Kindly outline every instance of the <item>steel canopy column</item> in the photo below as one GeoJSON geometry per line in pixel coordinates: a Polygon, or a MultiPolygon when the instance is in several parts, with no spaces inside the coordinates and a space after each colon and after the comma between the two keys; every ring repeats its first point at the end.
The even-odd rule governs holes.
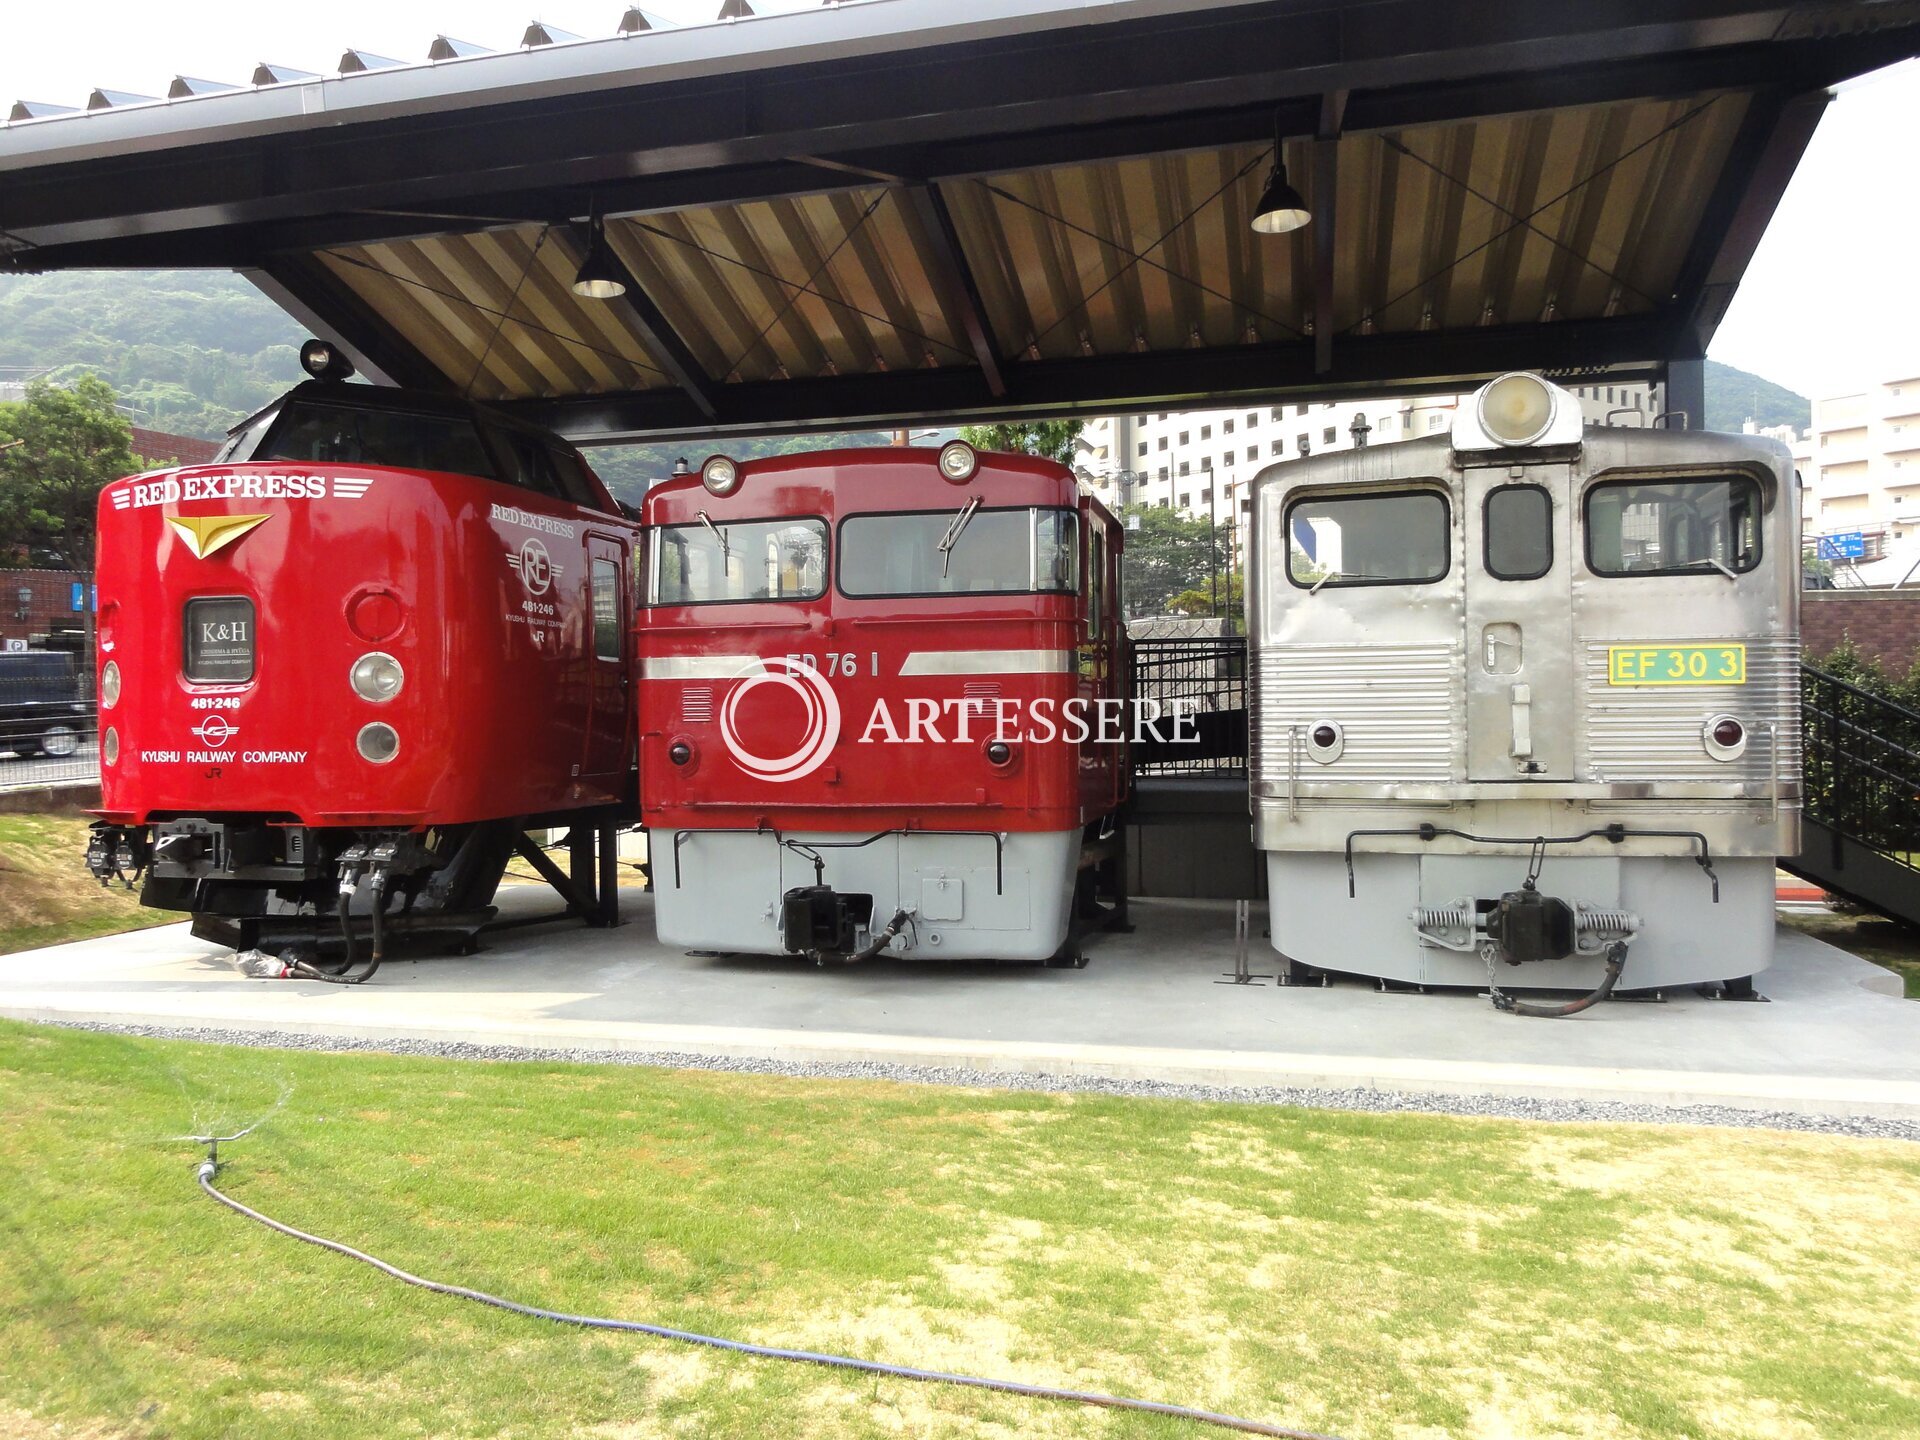
{"type": "Polygon", "coordinates": [[[1314,374],[1323,376],[1331,371],[1334,312],[1335,213],[1337,206],[1337,161],[1339,140],[1348,98],[1347,90],[1336,90],[1322,96],[1319,121],[1312,149],[1312,238],[1314,254],[1314,374]]]}
{"type": "Polygon", "coordinates": [[[1665,397],[1668,428],[1680,428],[1679,417],[1684,414],[1684,428],[1695,431],[1705,429],[1704,359],[1696,357],[1669,361],[1666,372],[1665,397]]]}

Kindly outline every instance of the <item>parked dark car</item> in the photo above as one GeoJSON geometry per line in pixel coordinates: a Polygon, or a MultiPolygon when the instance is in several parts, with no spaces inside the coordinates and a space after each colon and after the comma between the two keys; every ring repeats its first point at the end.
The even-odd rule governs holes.
{"type": "Polygon", "coordinates": [[[81,690],[75,656],[64,652],[29,651],[0,653],[0,754],[9,751],[22,758],[43,754],[55,758],[71,757],[84,746],[95,729],[94,707],[81,690]]]}

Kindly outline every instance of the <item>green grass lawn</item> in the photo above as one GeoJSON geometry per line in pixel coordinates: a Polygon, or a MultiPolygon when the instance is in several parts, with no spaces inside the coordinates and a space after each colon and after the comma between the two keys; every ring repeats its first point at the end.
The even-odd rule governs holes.
{"type": "Polygon", "coordinates": [[[767,1342],[1178,1400],[1352,1437],[1908,1437],[1920,1430],[1920,1146],[1761,1132],[1512,1123],[583,1066],[496,1064],[235,1049],[0,1024],[0,1434],[207,1437],[1183,1436],[1216,1433],[1181,1423],[734,1357],[645,1338],[573,1331],[405,1288],[362,1266],[270,1233],[200,1196],[182,1131],[245,1122],[290,1090],[284,1109],[229,1153],[221,1182],[236,1198],[424,1273],[563,1309],[644,1319],[767,1342]]]}
{"type": "Polygon", "coordinates": [[[118,885],[103,887],[84,868],[88,821],[78,815],[0,814],[0,955],[184,919],[176,913],[140,908],[136,893],[118,885]]]}

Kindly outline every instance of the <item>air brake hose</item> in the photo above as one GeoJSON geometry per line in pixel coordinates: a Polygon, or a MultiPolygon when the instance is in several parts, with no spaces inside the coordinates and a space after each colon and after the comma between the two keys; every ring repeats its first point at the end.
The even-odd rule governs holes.
{"type": "Polygon", "coordinates": [[[197,1167],[198,1184],[212,1199],[276,1232],[362,1262],[406,1284],[525,1316],[586,1328],[637,1333],[759,1358],[807,1363],[903,1379],[941,1383],[1119,1410],[1163,1415],[1239,1432],[1292,1440],[1338,1440],[1331,1436],[1174,1404],[913,1367],[818,1352],[761,1345],[630,1320],[575,1315],[520,1303],[484,1292],[416,1276],[363,1251],[286,1225],[224,1194],[213,1183],[220,1165],[211,1155],[197,1167]]]}
{"type": "MultiPolygon", "coordinates": [[[[843,957],[842,962],[849,965],[865,962],[882,952],[899,933],[911,917],[911,912],[904,908],[897,911],[887,925],[862,948],[843,957]]],[[[824,965],[827,959],[827,952],[816,952],[816,963],[824,965]]]]}
{"type": "Polygon", "coordinates": [[[383,880],[377,877],[373,887],[371,913],[372,945],[368,966],[358,974],[349,974],[355,959],[349,912],[351,896],[345,892],[339,898],[338,914],[346,958],[342,973],[329,973],[304,960],[294,960],[289,969],[299,976],[334,984],[353,985],[365,983],[379,970],[384,954],[383,912],[386,899],[383,880]]]}
{"type": "Polygon", "coordinates": [[[1518,1001],[1496,987],[1492,997],[1496,1008],[1518,1015],[1548,1018],[1559,1018],[1577,1014],[1609,997],[1621,975],[1627,951],[1626,943],[1617,941],[1608,946],[1605,972],[1600,985],[1587,995],[1561,1005],[1542,1005],[1518,1001]]]}

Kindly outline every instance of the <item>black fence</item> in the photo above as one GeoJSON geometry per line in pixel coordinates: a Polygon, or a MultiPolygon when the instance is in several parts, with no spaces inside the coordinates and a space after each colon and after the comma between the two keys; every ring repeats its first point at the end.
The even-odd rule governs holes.
{"type": "Polygon", "coordinates": [[[1803,713],[1805,733],[1805,813],[1831,830],[1861,843],[1912,869],[1920,870],[1920,714],[1810,666],[1803,666],[1803,713]]]}
{"type": "Polygon", "coordinates": [[[78,674],[71,656],[55,652],[0,653],[0,790],[98,779],[97,715],[91,675],[78,674]]]}
{"type": "Polygon", "coordinates": [[[1162,740],[1148,736],[1133,747],[1134,769],[1139,775],[1244,771],[1247,761],[1246,639],[1235,636],[1139,638],[1133,640],[1133,697],[1144,706],[1158,705],[1161,717],[1155,727],[1162,740]]]}

